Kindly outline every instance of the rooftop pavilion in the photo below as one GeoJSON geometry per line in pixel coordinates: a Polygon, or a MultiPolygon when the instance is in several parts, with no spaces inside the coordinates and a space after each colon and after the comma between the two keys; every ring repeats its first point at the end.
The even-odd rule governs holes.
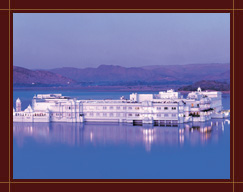
{"type": "Polygon", "coordinates": [[[68,99],[71,97],[66,96],[62,96],[62,94],[37,94],[37,97],[36,95],[32,98],[37,99],[68,99]]]}
{"type": "Polygon", "coordinates": [[[181,94],[178,92],[176,92],[172,89],[169,90],[160,92],[159,93],[159,98],[164,99],[176,99],[181,98],[181,94]]]}
{"type": "Polygon", "coordinates": [[[182,99],[183,97],[179,92],[175,92],[173,89],[169,89],[171,90],[163,91],[159,92],[159,94],[142,94],[134,93],[130,94],[130,100],[133,101],[138,102],[149,101],[161,99],[167,99],[171,100],[176,99],[182,99]]]}

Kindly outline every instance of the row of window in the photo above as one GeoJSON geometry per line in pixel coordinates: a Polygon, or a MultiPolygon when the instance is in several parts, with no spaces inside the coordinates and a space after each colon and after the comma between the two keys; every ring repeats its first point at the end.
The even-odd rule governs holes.
{"type": "MultiPolygon", "coordinates": [[[[112,117],[116,116],[117,117],[124,117],[127,115],[124,113],[96,113],[90,112],[92,113],[85,113],[86,116],[91,116],[89,117],[98,116],[96,117],[100,116],[107,117],[107,116],[112,117]]],[[[70,117],[72,115],[69,113],[52,113],[51,116],[63,117],[68,116],[70,117]]],[[[158,114],[155,116],[160,117],[177,117],[177,114],[158,114]]],[[[129,113],[128,116],[131,117],[133,116],[138,117],[141,115],[137,113],[134,114],[132,113],[129,113]]],[[[26,115],[27,114],[15,113],[15,116],[30,116],[30,114],[26,115]]],[[[46,116],[45,112],[40,114],[33,114],[33,116],[46,116]]],[[[82,116],[82,114],[79,115],[82,116]]]]}
{"type": "Polygon", "coordinates": [[[177,114],[157,114],[157,117],[177,117],[177,114]]]}
{"type": "MultiPolygon", "coordinates": [[[[118,106],[116,107],[112,106],[108,107],[107,106],[99,107],[98,106],[96,107],[92,106],[88,107],[89,106],[85,107],[84,106],[84,110],[95,110],[93,109],[99,110],[104,109],[102,110],[107,110],[107,109],[111,110],[115,109],[120,110],[120,109],[127,110],[125,109],[131,110],[133,109],[138,110],[141,108],[139,107],[122,107],[118,106]]],[[[165,110],[169,110],[169,108],[170,107],[157,107],[157,110],[162,110],[162,108],[165,110]]],[[[171,107],[170,109],[172,110],[176,110],[178,108],[176,107],[171,107]]]]}
{"type": "Polygon", "coordinates": [[[62,117],[69,116],[70,118],[71,114],[72,113],[51,113],[51,116],[62,117]]]}
{"type": "Polygon", "coordinates": [[[92,116],[100,117],[98,116],[109,117],[107,116],[111,117],[115,117],[113,116],[120,117],[125,117],[126,114],[124,113],[96,113],[90,112],[92,113],[85,113],[85,117],[86,116],[94,117],[92,116]]]}
{"type": "MultiPolygon", "coordinates": [[[[171,107],[171,110],[176,110],[176,107],[171,107]]],[[[162,108],[163,107],[157,107],[157,110],[161,110],[162,108]]],[[[164,107],[163,109],[166,110],[170,109],[168,108],[170,107],[164,107]]]]}
{"type": "Polygon", "coordinates": [[[26,114],[20,113],[15,113],[15,116],[46,116],[46,114],[44,113],[37,114],[39,113],[36,114],[32,114],[28,113],[29,114],[24,113],[26,114]]]}
{"type": "MultiPolygon", "coordinates": [[[[90,112],[92,113],[85,113],[85,116],[90,117],[95,117],[93,116],[100,117],[98,116],[109,117],[124,117],[127,115],[124,113],[96,113],[90,112]]],[[[155,116],[160,117],[177,117],[177,114],[158,114],[155,116]]],[[[138,117],[142,114],[136,113],[128,113],[128,117],[138,117]]]]}
{"type": "MultiPolygon", "coordinates": [[[[84,110],[96,110],[94,109],[98,110],[102,110],[100,109],[107,110],[109,109],[110,110],[118,109],[116,110],[126,110],[127,109],[131,110],[134,108],[132,107],[125,107],[115,106],[117,107],[113,106],[109,106],[111,107],[106,106],[100,107],[102,106],[93,107],[95,106],[90,106],[88,107],[84,106],[84,110]]],[[[141,108],[139,107],[134,107],[135,110],[139,110],[141,108]]]]}
{"type": "MultiPolygon", "coordinates": [[[[129,107],[111,106],[107,107],[109,106],[95,106],[97,107],[93,106],[84,106],[84,109],[87,110],[102,110],[100,109],[106,110],[108,109],[113,110],[115,109],[120,110],[120,109],[127,110],[125,109],[131,110],[133,109],[138,110],[141,108],[139,107],[129,107]]],[[[66,108],[65,106],[66,110],[75,109],[75,106],[66,106],[66,108]]],[[[165,110],[168,110],[169,108],[169,107],[157,107],[157,110],[162,110],[162,108],[165,110]]],[[[170,109],[172,110],[176,110],[177,108],[175,107],[171,107],[170,109]]],[[[78,107],[80,106],[76,106],[76,109],[80,108],[78,107]]]]}
{"type": "MultiPolygon", "coordinates": [[[[101,110],[101,109],[105,110],[109,109],[112,110],[116,109],[119,110],[123,109],[124,110],[131,110],[133,109],[138,110],[141,108],[139,107],[127,107],[123,106],[125,107],[115,106],[117,107],[113,106],[102,106],[104,107],[100,106],[84,106],[84,109],[87,110],[101,110]]],[[[77,106],[73,105],[71,106],[65,106],[65,109],[68,110],[75,109],[76,106],[76,110],[78,110],[80,106],[76,105],[77,106]]],[[[169,107],[157,107],[157,110],[162,110],[162,108],[165,110],[168,110],[169,108],[169,107]]],[[[171,107],[170,109],[175,110],[176,110],[176,107],[171,107]]]]}

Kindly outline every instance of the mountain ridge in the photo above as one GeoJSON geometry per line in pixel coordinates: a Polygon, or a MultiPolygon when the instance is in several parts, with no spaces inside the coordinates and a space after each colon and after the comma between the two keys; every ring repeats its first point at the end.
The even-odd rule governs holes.
{"type": "Polygon", "coordinates": [[[171,84],[191,84],[203,80],[212,80],[230,83],[230,64],[199,64],[177,65],[170,65],[153,66],[149,69],[144,69],[144,67],[125,67],[117,65],[107,65],[103,64],[95,68],[91,67],[83,68],[65,67],[50,69],[44,69],[32,70],[16,66],[13,67],[13,82],[14,86],[38,84],[43,85],[77,86],[100,85],[124,85],[122,86],[131,85],[148,85],[171,84]]]}
{"type": "Polygon", "coordinates": [[[204,78],[210,78],[210,80],[214,80],[229,81],[230,65],[228,64],[199,64],[177,65],[172,65],[170,66],[166,65],[162,65],[155,68],[149,69],[145,69],[142,67],[124,67],[116,65],[106,65],[102,64],[96,68],[58,68],[50,69],[49,71],[60,74],[69,78],[72,78],[76,81],[137,81],[147,81],[151,82],[156,81],[182,81],[195,82],[199,80],[204,80],[204,78]]]}
{"type": "Polygon", "coordinates": [[[69,85],[76,84],[76,81],[58,74],[48,71],[36,70],[32,70],[17,66],[13,66],[13,84],[14,86],[23,85],[69,85]]]}

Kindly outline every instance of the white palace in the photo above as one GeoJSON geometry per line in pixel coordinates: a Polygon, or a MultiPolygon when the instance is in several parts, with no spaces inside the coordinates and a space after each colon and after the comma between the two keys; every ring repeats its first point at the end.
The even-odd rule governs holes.
{"type": "Polygon", "coordinates": [[[188,94],[187,98],[185,98],[178,92],[171,90],[157,94],[142,94],[134,93],[130,94],[130,99],[126,99],[122,97],[118,100],[79,100],[58,94],[39,94],[33,97],[32,106],[29,105],[23,112],[21,109],[21,102],[19,98],[16,101],[16,110],[13,108],[13,121],[16,122],[114,122],[140,124],[151,124],[163,126],[176,126],[180,123],[191,122],[203,122],[211,119],[212,118],[225,118],[230,115],[229,111],[222,111],[222,93],[215,91],[202,91],[199,87],[198,90],[188,94]]]}

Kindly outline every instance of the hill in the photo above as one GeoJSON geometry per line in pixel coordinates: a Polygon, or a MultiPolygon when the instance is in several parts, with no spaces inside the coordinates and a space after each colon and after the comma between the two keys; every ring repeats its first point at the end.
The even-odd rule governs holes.
{"type": "Polygon", "coordinates": [[[198,87],[201,87],[202,90],[207,90],[224,91],[230,91],[230,84],[226,82],[221,82],[210,80],[202,80],[204,81],[200,81],[195,83],[191,85],[185,86],[179,88],[178,91],[196,91],[198,87]]]}
{"type": "Polygon", "coordinates": [[[142,86],[140,87],[149,86],[165,86],[165,85],[177,87],[177,88],[183,85],[189,85],[203,80],[215,82],[213,81],[230,83],[230,64],[190,64],[188,65],[162,65],[138,67],[126,67],[111,65],[101,65],[96,68],[78,68],[66,67],[47,70],[32,70],[21,67],[13,66],[13,84],[15,87],[20,86],[41,86],[45,87],[54,86],[82,87],[93,86],[142,86]]]}
{"type": "Polygon", "coordinates": [[[131,82],[138,81],[150,83],[151,82],[182,82],[193,83],[202,80],[213,80],[230,82],[230,64],[190,64],[188,65],[165,65],[148,67],[130,67],[130,68],[112,65],[101,65],[96,68],[82,68],[84,69],[76,68],[59,68],[51,69],[50,71],[72,79],[78,82],[85,82],[89,81],[94,82],[131,82]]]}
{"type": "Polygon", "coordinates": [[[32,85],[39,86],[52,86],[57,85],[64,86],[73,85],[77,83],[73,80],[69,78],[62,76],[62,75],[47,71],[37,70],[31,70],[21,67],[13,66],[13,86],[34,86],[32,85]]]}

